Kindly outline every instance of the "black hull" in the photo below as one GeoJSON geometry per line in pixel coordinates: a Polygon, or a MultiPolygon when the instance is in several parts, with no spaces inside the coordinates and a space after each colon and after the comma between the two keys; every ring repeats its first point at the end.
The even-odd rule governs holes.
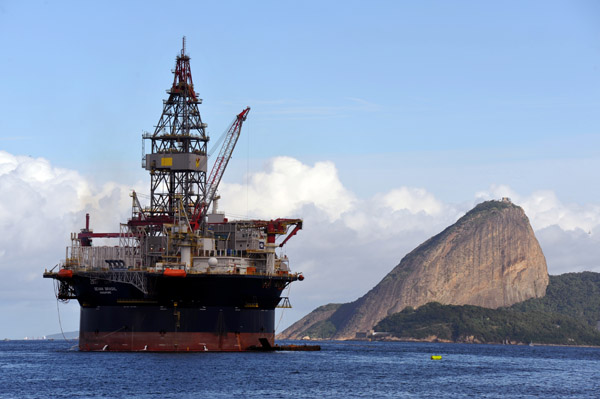
{"type": "Polygon", "coordinates": [[[274,346],[274,329],[275,311],[264,309],[245,309],[226,307],[208,307],[122,306],[81,307],[80,332],[80,341],[79,345],[81,350],[132,351],[242,351],[261,345],[261,339],[266,339],[270,345],[274,346]]]}
{"type": "Polygon", "coordinates": [[[243,351],[266,344],[274,346],[275,308],[281,300],[281,292],[295,277],[284,275],[279,276],[219,275],[200,274],[183,277],[173,277],[149,273],[144,273],[145,282],[142,286],[133,283],[106,280],[107,275],[91,272],[79,272],[70,277],[60,277],[56,274],[45,276],[59,280],[59,284],[68,286],[72,298],[76,298],[81,305],[80,332],[80,350],[131,351],[243,351]]]}
{"type": "Polygon", "coordinates": [[[162,335],[179,332],[203,332],[219,334],[228,333],[274,333],[275,310],[262,309],[245,309],[225,307],[206,307],[196,308],[153,306],[100,306],[92,308],[81,308],[80,331],[98,334],[104,334],[116,332],[155,332],[162,335]]]}
{"type": "Polygon", "coordinates": [[[185,277],[171,277],[160,274],[145,273],[139,277],[145,278],[145,293],[141,287],[131,283],[107,280],[103,273],[86,272],[76,274],[71,278],[60,278],[62,282],[72,286],[76,297],[82,306],[93,306],[127,304],[156,304],[169,306],[175,303],[197,307],[204,306],[258,307],[262,309],[274,309],[279,302],[281,292],[294,278],[287,276],[234,275],[189,274],[185,277]]]}

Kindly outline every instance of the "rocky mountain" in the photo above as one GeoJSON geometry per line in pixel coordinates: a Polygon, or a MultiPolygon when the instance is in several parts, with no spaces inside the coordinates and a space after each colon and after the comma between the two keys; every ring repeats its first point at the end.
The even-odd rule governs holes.
{"type": "Polygon", "coordinates": [[[451,226],[423,243],[403,258],[400,263],[376,286],[356,301],[340,305],[332,304],[319,308],[282,332],[278,339],[298,339],[307,335],[312,337],[342,339],[354,338],[356,333],[370,330],[381,320],[387,316],[401,311],[408,306],[416,308],[430,302],[457,305],[474,305],[489,308],[505,307],[531,298],[544,297],[549,280],[545,258],[523,209],[513,204],[507,198],[500,201],[488,201],[479,204],[451,226]]]}
{"type": "Polygon", "coordinates": [[[559,275],[550,277],[545,297],[539,298],[532,298],[509,307],[492,309],[468,305],[442,305],[433,301],[415,310],[409,307],[382,320],[375,326],[375,331],[383,331],[387,332],[371,339],[402,340],[483,343],[491,343],[571,345],[587,345],[600,346],[600,331],[597,327],[600,319],[600,273],[590,272],[578,272],[559,275]]]}

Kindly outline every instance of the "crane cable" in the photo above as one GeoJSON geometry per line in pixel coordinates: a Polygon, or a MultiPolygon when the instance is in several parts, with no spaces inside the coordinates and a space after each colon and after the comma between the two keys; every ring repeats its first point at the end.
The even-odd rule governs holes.
{"type": "Polygon", "coordinates": [[[67,342],[69,342],[64,333],[61,321],[60,313],[59,308],[59,301],[57,297],[56,304],[57,308],[58,318],[60,329],[63,339],[67,342]]]}
{"type": "Polygon", "coordinates": [[[208,151],[207,156],[209,159],[214,153],[221,145],[224,142],[228,132],[227,128],[212,145],[212,148],[208,151]]]}
{"type": "MultiPolygon", "coordinates": [[[[281,323],[285,310],[285,308],[280,308],[282,309],[280,317],[276,327],[275,330],[277,332],[279,328],[280,323],[281,323]]],[[[289,301],[289,296],[291,288],[291,283],[290,285],[289,283],[288,288],[286,295],[289,301]]]]}
{"type": "Polygon", "coordinates": [[[250,171],[250,125],[249,123],[246,129],[247,145],[247,158],[246,183],[246,220],[249,220],[249,193],[250,171]]]}
{"type": "Polygon", "coordinates": [[[66,342],[70,342],[69,341],[66,337],[63,330],[61,319],[59,307],[58,290],[58,283],[57,281],[53,279],[55,292],[56,298],[56,302],[58,318],[59,325],[61,333],[63,337],[66,342]]]}

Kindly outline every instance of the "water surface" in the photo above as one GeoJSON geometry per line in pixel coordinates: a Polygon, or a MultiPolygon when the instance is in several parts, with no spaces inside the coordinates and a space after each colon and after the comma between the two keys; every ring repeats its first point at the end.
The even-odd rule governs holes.
{"type": "Polygon", "coordinates": [[[484,345],[385,342],[321,342],[322,352],[235,353],[92,353],[74,351],[72,342],[58,341],[0,341],[0,398],[316,398],[362,397],[367,398],[427,398],[434,397],[457,398],[600,398],[600,348],[484,345]],[[432,354],[442,355],[443,360],[430,360],[432,354]]]}

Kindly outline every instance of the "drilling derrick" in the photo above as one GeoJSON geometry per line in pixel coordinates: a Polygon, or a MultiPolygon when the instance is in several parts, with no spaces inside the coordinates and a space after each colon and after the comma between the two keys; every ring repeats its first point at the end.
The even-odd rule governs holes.
{"type": "Polygon", "coordinates": [[[207,147],[208,137],[206,133],[207,124],[203,123],[198,107],[202,101],[195,92],[190,68],[190,58],[185,52],[185,37],[181,53],[177,56],[172,87],[167,91],[169,98],[163,101],[163,110],[153,134],[144,134],[143,139],[151,141],[151,151],[143,160],[144,167],[151,172],[151,199],[150,208],[145,215],[148,223],[155,222],[155,231],[159,230],[161,224],[173,220],[177,209],[188,211],[197,207],[206,196],[207,147]]]}

